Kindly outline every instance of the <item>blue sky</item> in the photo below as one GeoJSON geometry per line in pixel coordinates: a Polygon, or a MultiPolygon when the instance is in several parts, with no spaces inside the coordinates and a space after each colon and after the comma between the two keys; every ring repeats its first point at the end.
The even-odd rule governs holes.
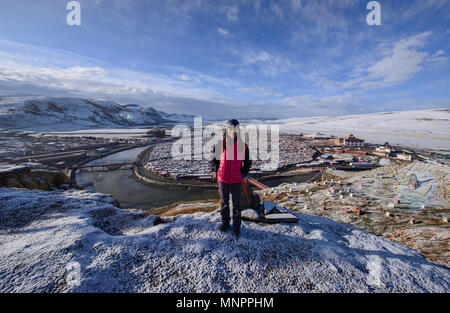
{"type": "Polygon", "coordinates": [[[37,95],[68,96],[112,100],[123,104],[130,103],[153,107],[167,112],[195,114],[211,118],[277,118],[356,114],[385,111],[408,110],[450,107],[450,68],[448,59],[450,48],[450,0],[409,1],[399,0],[380,1],[382,26],[369,26],[366,22],[368,0],[219,1],[185,1],[81,0],[81,26],[67,26],[66,21],[66,0],[2,0],[0,4],[0,95],[21,93],[37,95]]]}

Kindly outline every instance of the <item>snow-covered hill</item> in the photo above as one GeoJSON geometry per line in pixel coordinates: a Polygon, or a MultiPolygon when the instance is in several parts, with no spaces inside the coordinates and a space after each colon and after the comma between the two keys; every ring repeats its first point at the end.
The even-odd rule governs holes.
{"type": "Polygon", "coordinates": [[[273,123],[280,123],[280,129],[287,131],[308,134],[316,132],[340,136],[344,136],[350,133],[362,138],[371,143],[377,143],[382,144],[387,141],[391,144],[398,145],[402,145],[408,147],[450,152],[450,109],[437,109],[435,110],[404,111],[330,117],[295,118],[273,121],[273,123]]]}
{"type": "Polygon", "coordinates": [[[146,126],[164,123],[183,122],[193,122],[193,116],[173,114],[169,114],[150,107],[143,108],[135,104],[122,105],[112,102],[74,98],[48,97],[5,97],[0,99],[0,128],[13,129],[20,129],[45,131],[56,130],[69,130],[91,128],[120,127],[146,126]]]}
{"type": "Polygon", "coordinates": [[[341,224],[322,217],[298,214],[299,222],[295,224],[262,225],[244,221],[240,239],[235,239],[231,232],[223,233],[217,230],[220,218],[219,212],[193,214],[161,219],[153,215],[147,216],[144,212],[123,210],[114,206],[114,199],[105,195],[83,191],[60,191],[48,192],[32,190],[1,188],[0,196],[0,292],[268,292],[450,292],[450,269],[429,263],[415,251],[386,239],[372,235],[347,224],[341,224]]]}

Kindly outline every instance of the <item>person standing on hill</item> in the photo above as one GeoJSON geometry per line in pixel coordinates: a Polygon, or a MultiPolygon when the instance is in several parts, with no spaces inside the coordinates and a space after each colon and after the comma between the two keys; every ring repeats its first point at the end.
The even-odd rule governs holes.
{"type": "Polygon", "coordinates": [[[217,148],[221,150],[219,159],[215,158],[211,161],[212,169],[212,178],[218,180],[218,186],[221,202],[221,212],[222,222],[219,228],[220,231],[226,231],[230,224],[230,216],[229,195],[231,191],[233,206],[233,234],[239,236],[240,232],[241,218],[241,207],[240,203],[242,183],[243,178],[248,175],[251,165],[251,161],[249,158],[249,152],[248,145],[244,143],[240,135],[239,127],[239,123],[236,119],[232,119],[227,122],[227,128],[224,134],[222,142],[213,150],[214,155],[217,148]]]}

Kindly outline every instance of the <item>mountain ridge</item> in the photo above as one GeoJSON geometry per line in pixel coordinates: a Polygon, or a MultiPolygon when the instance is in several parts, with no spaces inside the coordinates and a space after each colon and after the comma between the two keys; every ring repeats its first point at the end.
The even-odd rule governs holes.
{"type": "Polygon", "coordinates": [[[183,115],[163,112],[151,107],[142,107],[136,104],[128,104],[122,105],[114,102],[80,98],[64,97],[2,97],[0,100],[0,128],[32,130],[55,129],[73,129],[115,127],[129,127],[146,126],[184,122],[189,123],[193,121],[193,115],[183,115]]]}

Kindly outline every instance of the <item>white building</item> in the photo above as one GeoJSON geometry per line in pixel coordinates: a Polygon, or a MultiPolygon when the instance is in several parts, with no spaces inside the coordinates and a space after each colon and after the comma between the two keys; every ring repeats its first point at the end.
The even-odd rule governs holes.
{"type": "Polygon", "coordinates": [[[335,144],[340,146],[344,146],[348,148],[362,148],[365,146],[365,142],[364,139],[357,138],[352,134],[350,134],[344,138],[339,138],[335,139],[335,144]]]}
{"type": "Polygon", "coordinates": [[[397,159],[398,159],[406,161],[412,161],[412,155],[404,153],[400,153],[402,154],[398,154],[396,155],[397,159]]]}

